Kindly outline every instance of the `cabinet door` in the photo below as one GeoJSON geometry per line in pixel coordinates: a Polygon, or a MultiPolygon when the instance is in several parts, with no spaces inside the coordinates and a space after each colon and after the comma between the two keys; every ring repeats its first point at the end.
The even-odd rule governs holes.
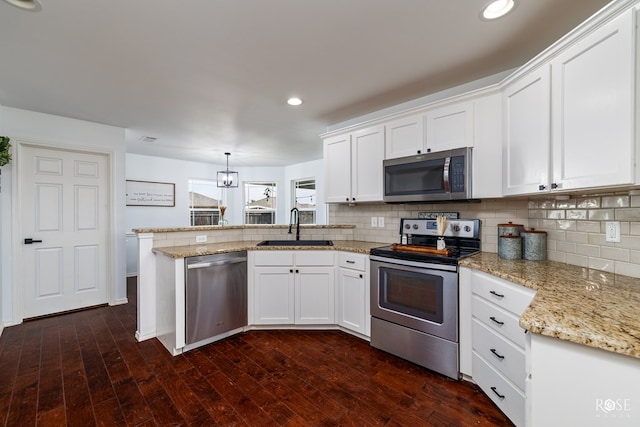
{"type": "Polygon", "coordinates": [[[334,268],[330,267],[296,267],[295,280],[295,324],[335,324],[335,293],[334,268]]]}
{"type": "Polygon", "coordinates": [[[293,324],[295,303],[294,298],[294,272],[293,267],[256,267],[254,270],[254,320],[255,324],[293,324]]]}
{"type": "Polygon", "coordinates": [[[502,100],[500,92],[495,92],[474,100],[474,143],[472,155],[473,167],[472,171],[473,177],[473,198],[497,198],[502,197],[502,171],[501,167],[502,149],[502,100]]]}
{"type": "Polygon", "coordinates": [[[348,134],[331,137],[324,140],[324,169],[325,191],[325,202],[330,203],[334,203],[347,202],[351,201],[351,136],[348,134]]]}
{"type": "Polygon", "coordinates": [[[463,103],[436,109],[426,114],[426,147],[428,152],[434,152],[458,148],[469,147],[473,146],[473,103],[463,103]]]}
{"type": "Polygon", "coordinates": [[[503,93],[504,128],[502,161],[503,165],[503,195],[509,195],[535,193],[548,190],[550,164],[550,65],[544,65],[538,69],[507,85],[503,93]]]}
{"type": "Polygon", "coordinates": [[[633,183],[634,147],[634,89],[633,15],[628,11],[577,43],[558,56],[552,63],[553,157],[553,174],[552,187],[567,189],[609,186],[633,183]]]}
{"type": "Polygon", "coordinates": [[[352,179],[351,183],[352,193],[352,201],[357,202],[382,201],[383,197],[383,164],[385,148],[384,139],[384,126],[380,125],[358,131],[352,134],[352,179]]]}
{"type": "Polygon", "coordinates": [[[385,126],[386,133],[385,150],[385,159],[391,159],[419,154],[423,151],[424,145],[424,117],[421,115],[414,115],[389,122],[385,126]]]}
{"type": "Polygon", "coordinates": [[[340,268],[338,272],[338,324],[343,327],[365,335],[366,335],[366,306],[369,302],[366,298],[365,292],[366,288],[365,275],[363,272],[344,268],[340,268]]]}

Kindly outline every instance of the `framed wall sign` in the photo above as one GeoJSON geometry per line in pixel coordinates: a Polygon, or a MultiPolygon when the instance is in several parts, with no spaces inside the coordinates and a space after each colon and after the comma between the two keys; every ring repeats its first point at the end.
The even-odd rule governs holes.
{"type": "Polygon", "coordinates": [[[175,183],[170,183],[128,180],[126,182],[126,206],[148,206],[171,207],[175,207],[175,183]]]}

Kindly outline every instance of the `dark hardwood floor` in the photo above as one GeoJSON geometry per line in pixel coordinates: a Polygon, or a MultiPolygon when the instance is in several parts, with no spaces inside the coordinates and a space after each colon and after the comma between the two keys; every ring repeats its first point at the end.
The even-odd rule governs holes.
{"type": "Polygon", "coordinates": [[[130,285],[129,304],[113,307],[104,307],[31,321],[5,329],[0,339],[0,426],[154,426],[158,425],[229,426],[472,426],[512,425],[472,383],[451,380],[372,348],[366,342],[339,331],[252,331],[173,357],[154,339],[138,343],[134,337],[136,326],[135,288],[130,285]]]}

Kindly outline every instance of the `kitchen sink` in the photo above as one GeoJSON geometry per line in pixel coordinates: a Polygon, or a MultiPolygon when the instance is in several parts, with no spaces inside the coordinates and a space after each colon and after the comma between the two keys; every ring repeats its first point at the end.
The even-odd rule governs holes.
{"type": "Polygon", "coordinates": [[[259,243],[255,246],[333,246],[333,242],[330,240],[266,240],[259,243]]]}

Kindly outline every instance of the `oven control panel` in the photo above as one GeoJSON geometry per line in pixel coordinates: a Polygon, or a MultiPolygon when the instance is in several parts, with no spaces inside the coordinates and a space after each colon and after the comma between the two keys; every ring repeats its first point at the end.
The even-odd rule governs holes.
{"type": "MultiPolygon", "coordinates": [[[[479,238],[480,226],[480,220],[476,219],[447,219],[444,236],[450,237],[471,238],[479,238]]],[[[400,234],[422,235],[431,236],[438,236],[437,225],[437,219],[407,218],[401,218],[400,234]]]]}

